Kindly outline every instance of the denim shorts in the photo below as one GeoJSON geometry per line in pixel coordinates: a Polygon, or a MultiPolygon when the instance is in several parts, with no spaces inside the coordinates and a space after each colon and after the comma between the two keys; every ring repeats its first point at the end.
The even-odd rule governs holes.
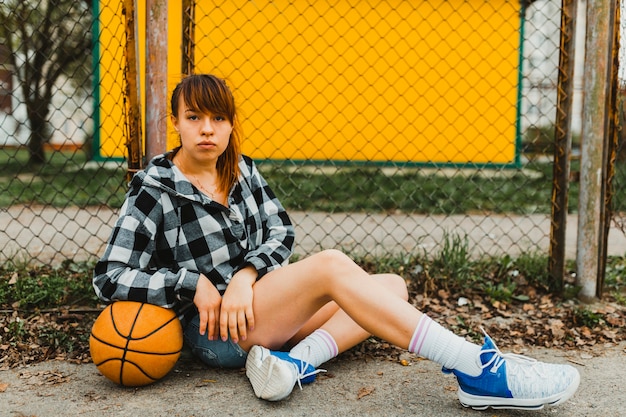
{"type": "Polygon", "coordinates": [[[199,330],[199,316],[196,315],[184,328],[184,337],[185,341],[190,348],[193,354],[210,367],[221,368],[241,368],[245,367],[247,352],[229,338],[225,342],[220,339],[216,340],[209,340],[207,333],[200,335],[199,330]]]}

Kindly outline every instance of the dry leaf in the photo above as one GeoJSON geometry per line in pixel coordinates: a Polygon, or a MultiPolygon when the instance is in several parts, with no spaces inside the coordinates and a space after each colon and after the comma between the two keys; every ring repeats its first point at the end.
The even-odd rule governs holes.
{"type": "Polygon", "coordinates": [[[358,392],[357,399],[360,399],[374,392],[375,388],[373,387],[361,387],[358,392]]]}
{"type": "Polygon", "coordinates": [[[553,336],[557,339],[561,339],[565,337],[564,324],[561,320],[551,320],[550,323],[550,330],[553,336]]]}
{"type": "Polygon", "coordinates": [[[0,383],[0,393],[4,393],[7,389],[9,385],[10,384],[4,383],[0,383]]]}
{"type": "Polygon", "coordinates": [[[603,329],[602,334],[609,339],[614,340],[616,339],[616,334],[614,331],[604,330],[603,329]]]}

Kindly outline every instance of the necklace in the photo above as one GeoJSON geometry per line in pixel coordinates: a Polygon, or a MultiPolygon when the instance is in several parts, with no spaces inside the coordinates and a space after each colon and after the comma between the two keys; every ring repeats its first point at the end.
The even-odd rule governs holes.
{"type": "Polygon", "coordinates": [[[215,195],[219,193],[217,187],[214,183],[212,187],[216,191],[210,191],[209,189],[205,188],[203,184],[196,175],[191,174],[182,164],[180,158],[178,158],[178,167],[184,174],[189,176],[194,181],[196,186],[203,192],[213,200],[218,201],[215,195]]]}
{"type": "MultiPolygon", "coordinates": [[[[190,175],[195,181],[199,188],[206,194],[211,197],[212,200],[216,200],[216,198],[214,192],[210,191],[206,188],[205,188],[200,180],[194,175],[191,175],[190,173],[190,175]]],[[[214,185],[213,184],[213,188],[217,189],[218,188],[214,185]]]]}

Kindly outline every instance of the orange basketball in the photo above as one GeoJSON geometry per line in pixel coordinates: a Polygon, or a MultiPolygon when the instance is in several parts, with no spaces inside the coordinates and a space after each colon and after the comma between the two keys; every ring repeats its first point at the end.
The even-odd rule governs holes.
{"type": "Polygon", "coordinates": [[[123,386],[140,386],[152,383],[163,377],[172,369],[179,358],[183,342],[182,327],[174,311],[149,304],[131,301],[118,301],[106,307],[100,314],[94,323],[90,338],[90,350],[93,362],[101,373],[112,381],[123,386]]]}

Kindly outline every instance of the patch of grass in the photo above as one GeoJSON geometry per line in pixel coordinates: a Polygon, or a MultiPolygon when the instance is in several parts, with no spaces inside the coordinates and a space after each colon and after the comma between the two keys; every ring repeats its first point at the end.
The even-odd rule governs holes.
{"type": "Polygon", "coordinates": [[[449,234],[447,231],[444,235],[444,240],[440,250],[434,256],[431,262],[430,274],[442,287],[448,289],[450,286],[463,288],[472,284],[475,280],[474,266],[475,264],[471,257],[471,252],[469,246],[469,240],[467,236],[461,236],[457,234],[449,234]]]}
{"type": "Polygon", "coordinates": [[[607,258],[604,284],[606,289],[616,291],[626,289],[626,257],[617,257],[613,256],[607,258]]]}
{"type": "Polygon", "coordinates": [[[548,273],[548,257],[540,253],[524,253],[515,258],[509,255],[473,257],[470,252],[469,245],[466,237],[452,234],[447,234],[439,252],[427,259],[425,255],[416,259],[417,265],[405,265],[405,270],[412,273],[409,277],[414,280],[418,281],[426,288],[443,288],[447,290],[459,291],[479,289],[492,300],[508,303],[515,301],[524,302],[529,301],[528,290],[535,292],[554,292],[555,285],[548,273]]]}
{"type": "Polygon", "coordinates": [[[101,308],[92,286],[93,264],[66,261],[56,268],[48,266],[29,266],[25,263],[15,262],[7,262],[0,266],[0,308],[6,312],[0,317],[0,345],[6,346],[2,359],[8,361],[4,364],[23,363],[61,357],[82,362],[89,359],[88,343],[91,327],[101,308]]]}
{"type": "MultiPolygon", "coordinates": [[[[523,171],[493,168],[441,168],[355,166],[315,166],[259,161],[257,165],[287,210],[338,212],[392,212],[442,214],[483,213],[508,213],[517,214],[550,213],[553,168],[552,163],[535,161],[526,164],[523,171]]],[[[27,150],[20,149],[0,149],[0,207],[31,203],[61,206],[82,206],[103,204],[113,207],[121,206],[127,188],[124,168],[111,169],[89,165],[84,152],[48,152],[48,162],[40,167],[29,167],[27,150]]],[[[578,198],[578,182],[571,182],[569,190],[569,212],[576,213],[578,198]]],[[[615,186],[613,201],[626,201],[626,187],[615,186]]],[[[614,184],[626,184],[626,170],[616,169],[614,184]]],[[[579,170],[579,161],[573,160],[571,166],[572,171],[579,170]]]]}
{"type": "Polygon", "coordinates": [[[555,289],[556,284],[552,279],[548,271],[549,259],[548,255],[538,252],[533,252],[531,253],[522,253],[516,258],[513,264],[514,268],[522,273],[524,278],[529,284],[547,289],[551,291],[555,289]]]}
{"type": "Polygon", "coordinates": [[[27,166],[28,153],[23,149],[0,149],[0,207],[5,207],[17,204],[40,204],[60,207],[71,206],[107,205],[113,207],[121,206],[126,191],[125,170],[121,168],[111,169],[101,166],[88,164],[84,152],[48,152],[46,164],[36,167],[27,166]]]}
{"type": "Polygon", "coordinates": [[[602,314],[596,313],[584,307],[574,309],[574,321],[577,325],[586,327],[593,328],[603,323],[604,321],[602,314]]]}
{"type": "Polygon", "coordinates": [[[41,344],[48,346],[56,350],[60,350],[71,353],[78,347],[89,343],[89,332],[79,332],[75,334],[68,333],[67,330],[61,327],[52,325],[42,326],[39,332],[38,337],[41,344]]]}
{"type": "Polygon", "coordinates": [[[616,291],[613,291],[609,293],[615,300],[618,304],[625,306],[626,306],[626,295],[616,291]]]}
{"type": "Polygon", "coordinates": [[[389,170],[372,167],[337,167],[330,172],[321,168],[297,167],[276,164],[262,163],[259,168],[284,205],[290,210],[338,212],[376,212],[399,211],[409,213],[454,214],[471,212],[516,213],[550,213],[551,169],[544,169],[537,178],[530,178],[521,171],[509,176],[487,175],[438,175],[436,171],[416,168],[398,169],[390,175],[389,170]]]}
{"type": "Polygon", "coordinates": [[[12,321],[8,323],[6,332],[9,336],[9,337],[17,342],[21,342],[27,335],[26,323],[22,320],[17,319],[12,321]]]}
{"type": "Polygon", "coordinates": [[[509,282],[504,283],[502,282],[499,283],[485,282],[482,287],[491,300],[509,303],[511,302],[514,296],[517,286],[514,282],[509,282]]]}
{"type": "Polygon", "coordinates": [[[622,305],[626,305],[626,257],[618,257],[612,256],[607,259],[605,272],[604,289],[614,298],[616,302],[622,305]]]}
{"type": "Polygon", "coordinates": [[[59,268],[45,267],[25,267],[8,262],[0,268],[0,306],[22,309],[41,309],[54,308],[64,305],[80,305],[95,306],[98,302],[92,286],[92,277],[93,265],[85,263],[64,262],[59,268]]]}

